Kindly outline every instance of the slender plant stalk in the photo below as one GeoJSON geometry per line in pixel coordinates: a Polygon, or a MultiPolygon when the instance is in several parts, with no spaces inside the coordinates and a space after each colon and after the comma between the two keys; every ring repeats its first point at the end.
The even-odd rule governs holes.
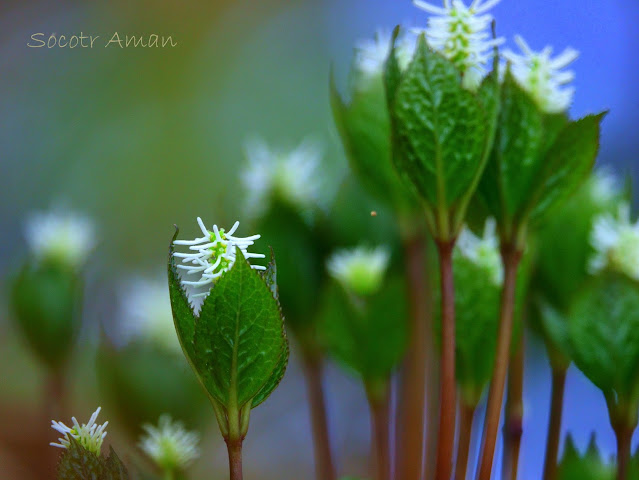
{"type": "Polygon", "coordinates": [[[243,480],[242,469],[242,444],[243,440],[241,438],[237,439],[230,439],[230,438],[226,440],[228,452],[229,462],[230,480],[243,480]]]}
{"type": "MultiPolygon", "coordinates": [[[[64,418],[68,412],[66,406],[66,368],[60,368],[48,371],[45,378],[44,393],[44,406],[43,411],[45,416],[45,420],[42,424],[45,431],[43,438],[49,438],[51,435],[51,420],[60,420],[64,418]]],[[[59,461],[59,453],[57,449],[48,449],[48,454],[45,460],[48,466],[47,470],[52,473],[50,478],[56,478],[57,465],[59,461]]]]}
{"type": "Polygon", "coordinates": [[[515,299],[517,269],[521,256],[521,252],[511,245],[503,245],[501,251],[504,268],[504,285],[501,298],[500,321],[497,342],[497,349],[495,361],[495,366],[489,392],[483,435],[483,446],[477,480],[490,480],[499,425],[509,357],[513,326],[513,319],[515,299]]]}
{"type": "Polygon", "coordinates": [[[306,355],[303,360],[308,393],[314,444],[316,476],[317,480],[336,480],[336,474],[331,450],[326,408],[322,377],[323,368],[321,356],[306,355]]]}
{"type": "Polygon", "coordinates": [[[523,388],[524,366],[524,351],[523,334],[519,339],[517,348],[511,360],[508,377],[508,385],[506,407],[506,420],[504,426],[504,449],[502,478],[505,480],[516,480],[518,472],[518,465],[522,433],[523,431],[523,388]]]}
{"type": "Polygon", "coordinates": [[[404,245],[405,268],[410,308],[410,342],[400,377],[398,401],[396,413],[396,439],[395,443],[396,469],[395,478],[406,480],[422,480],[424,448],[424,420],[425,400],[430,412],[426,417],[427,445],[433,446],[435,439],[437,411],[432,408],[437,406],[437,375],[434,354],[432,327],[432,316],[430,296],[424,293],[430,291],[425,262],[425,240],[423,234],[418,233],[405,240],[404,245]],[[428,442],[431,437],[433,443],[428,442]]]}
{"type": "Polygon", "coordinates": [[[376,480],[389,480],[390,475],[390,389],[388,385],[379,390],[367,389],[371,420],[372,456],[375,460],[375,473],[373,478],[376,480]]]}
{"type": "Polygon", "coordinates": [[[547,444],[544,468],[544,474],[543,478],[546,480],[556,480],[557,474],[557,459],[559,446],[563,407],[566,373],[566,369],[562,367],[560,368],[553,368],[552,377],[552,383],[550,416],[548,427],[547,444]]]}
{"type": "Polygon", "coordinates": [[[440,262],[442,314],[442,341],[441,372],[440,381],[441,385],[440,400],[440,408],[436,467],[435,476],[436,480],[450,480],[452,472],[452,464],[454,456],[454,446],[456,422],[456,399],[455,360],[455,320],[454,287],[452,257],[454,241],[437,243],[440,262]]]}
{"type": "Polygon", "coordinates": [[[633,428],[630,428],[625,425],[621,425],[614,428],[617,445],[617,473],[616,480],[628,480],[629,465],[631,456],[631,441],[633,432],[633,428]]]}
{"type": "Polygon", "coordinates": [[[462,400],[460,403],[458,450],[456,463],[455,476],[455,480],[466,480],[469,453],[472,429],[473,420],[476,408],[476,405],[468,405],[462,400]]]}

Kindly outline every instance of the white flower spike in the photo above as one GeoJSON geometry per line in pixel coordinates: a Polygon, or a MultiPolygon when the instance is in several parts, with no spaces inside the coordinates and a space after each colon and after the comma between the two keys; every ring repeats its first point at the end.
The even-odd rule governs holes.
{"type": "Polygon", "coordinates": [[[547,46],[539,52],[533,51],[521,36],[516,36],[515,40],[523,54],[517,54],[510,50],[503,51],[503,56],[511,65],[512,74],[521,86],[530,93],[542,110],[549,113],[557,113],[566,111],[571,105],[575,89],[565,86],[574,80],[574,71],[561,71],[576,59],[579,55],[577,51],[571,48],[567,48],[559,55],[552,59],[552,47],[547,46]]]}
{"type": "Polygon", "coordinates": [[[622,203],[619,207],[617,218],[609,214],[604,214],[595,218],[593,222],[593,229],[591,233],[591,244],[596,251],[589,263],[589,273],[596,274],[607,268],[621,272],[633,279],[639,281],[639,220],[633,224],[630,218],[630,206],[626,203],[622,203]]]}
{"type": "Polygon", "coordinates": [[[322,207],[325,199],[324,188],[321,179],[320,166],[322,155],[321,150],[317,144],[311,141],[304,141],[296,148],[290,151],[276,150],[271,149],[264,141],[258,138],[253,138],[246,143],[245,151],[249,162],[247,167],[241,175],[241,179],[247,194],[246,210],[253,217],[259,217],[268,207],[273,196],[281,198],[303,212],[307,212],[317,206],[322,207]]]}
{"type": "Polygon", "coordinates": [[[97,417],[102,407],[98,407],[96,411],[92,414],[88,423],[80,425],[76,418],[72,417],[73,427],[67,427],[64,423],[52,420],[52,428],[65,436],[59,438],[59,443],[50,443],[51,446],[66,449],[70,448],[70,437],[73,437],[81,445],[88,450],[98,456],[100,455],[102,443],[107,434],[106,429],[108,421],[101,425],[96,424],[97,417]]]}
{"type": "Polygon", "coordinates": [[[493,17],[487,12],[502,0],[473,0],[470,6],[466,6],[462,0],[444,0],[443,7],[434,6],[422,0],[414,0],[414,5],[435,16],[430,17],[425,30],[413,30],[417,34],[425,32],[428,43],[433,49],[441,52],[444,56],[452,61],[464,74],[463,85],[469,89],[477,89],[486,71],[485,67],[493,57],[493,49],[504,42],[503,38],[492,39],[490,28],[493,17]]]}
{"type": "MultiPolygon", "coordinates": [[[[374,39],[366,39],[358,41],[355,46],[354,68],[366,78],[375,78],[381,75],[386,61],[390,52],[392,34],[386,30],[377,31],[374,39]]],[[[404,70],[410,62],[415,51],[417,37],[410,33],[404,33],[396,40],[396,53],[400,69],[404,70]]]]}
{"type": "Polygon", "coordinates": [[[125,343],[137,338],[144,338],[149,340],[167,351],[181,354],[182,350],[176,333],[171,312],[170,297],[166,287],[166,281],[159,279],[138,277],[130,280],[123,286],[120,296],[120,327],[125,343]]]}
{"type": "Polygon", "coordinates": [[[590,196],[597,205],[604,206],[609,204],[619,198],[622,192],[621,191],[619,180],[611,170],[606,168],[601,168],[596,170],[590,180],[589,187],[590,196]]]}
{"type": "Polygon", "coordinates": [[[198,441],[199,443],[199,435],[194,432],[187,431],[180,422],[173,422],[170,416],[166,414],[160,417],[158,427],[148,424],[143,425],[143,428],[146,433],[141,437],[140,444],[140,448],[161,468],[165,471],[172,472],[183,469],[199,456],[198,441]]]}
{"type": "Polygon", "coordinates": [[[327,262],[328,273],[347,289],[359,295],[369,295],[374,293],[379,290],[390,259],[390,254],[387,248],[383,247],[372,248],[368,248],[360,246],[353,249],[346,249],[338,250],[330,256],[327,262]]]}
{"type": "Polygon", "coordinates": [[[26,221],[25,230],[26,240],[33,254],[39,261],[49,259],[59,261],[74,268],[81,267],[95,245],[95,228],[93,222],[87,217],[68,210],[58,208],[47,212],[40,212],[32,214],[26,221]]]}
{"type": "Polygon", "coordinates": [[[459,254],[473,262],[474,264],[483,268],[489,273],[489,277],[492,283],[496,286],[502,286],[504,277],[502,263],[499,250],[499,241],[496,235],[496,223],[494,219],[488,218],[485,224],[482,238],[477,237],[467,228],[463,229],[458,239],[457,244],[459,254]]]}
{"type": "MultiPolygon", "coordinates": [[[[237,220],[228,232],[213,225],[213,231],[207,230],[202,220],[198,216],[197,221],[204,236],[193,240],[174,240],[174,246],[187,246],[196,253],[187,253],[173,252],[174,256],[182,259],[183,264],[177,265],[177,268],[185,270],[187,274],[198,274],[201,278],[197,281],[190,281],[182,280],[183,285],[195,287],[199,287],[211,284],[232,268],[236,260],[239,250],[247,260],[254,258],[265,258],[264,254],[249,253],[247,249],[254,244],[255,240],[260,239],[260,234],[247,237],[233,236],[240,224],[237,220]]],[[[259,265],[250,265],[253,269],[266,271],[266,267],[259,265]]],[[[208,295],[209,290],[192,295],[195,297],[208,295]]]]}

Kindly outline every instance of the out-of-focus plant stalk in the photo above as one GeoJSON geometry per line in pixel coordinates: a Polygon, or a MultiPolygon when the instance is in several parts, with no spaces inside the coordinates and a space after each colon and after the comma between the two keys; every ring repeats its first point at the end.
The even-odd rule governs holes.
{"type": "Polygon", "coordinates": [[[456,423],[456,388],[455,365],[455,319],[454,286],[452,256],[455,242],[454,239],[447,241],[437,241],[441,277],[442,325],[441,371],[440,383],[441,387],[439,409],[439,427],[437,441],[437,455],[435,475],[436,480],[447,480],[451,478],[454,454],[454,446],[456,423]]]}
{"type": "Polygon", "coordinates": [[[505,480],[517,480],[518,464],[523,426],[523,389],[524,367],[524,350],[523,335],[521,335],[518,342],[516,349],[512,357],[508,375],[508,386],[506,406],[506,417],[504,425],[504,450],[502,478],[505,480]]]}
{"type": "Polygon", "coordinates": [[[434,467],[434,461],[436,431],[438,391],[436,365],[433,342],[430,296],[424,293],[430,290],[425,264],[425,254],[426,242],[422,232],[406,235],[404,242],[405,272],[407,280],[410,312],[410,342],[400,378],[397,414],[396,439],[396,478],[408,480],[421,480],[424,451],[424,425],[425,401],[428,409],[426,415],[427,455],[427,469],[426,478],[432,478],[432,471],[434,467]]]}
{"type": "Polygon", "coordinates": [[[390,384],[387,380],[378,382],[367,382],[366,389],[371,418],[371,430],[372,448],[371,453],[374,460],[375,468],[375,472],[373,478],[376,480],[390,480],[390,474],[390,384]]]}
{"type": "Polygon", "coordinates": [[[336,480],[336,475],[331,448],[322,376],[323,368],[321,355],[303,355],[304,369],[307,386],[308,396],[312,427],[315,456],[315,467],[317,480],[336,480]]]}
{"type": "Polygon", "coordinates": [[[562,366],[558,367],[553,366],[552,371],[551,404],[548,428],[547,443],[543,478],[546,480],[555,480],[557,476],[557,460],[560,436],[563,408],[563,404],[566,374],[566,368],[562,366]]]}
{"type": "Polygon", "coordinates": [[[617,469],[616,480],[628,480],[629,466],[631,455],[631,441],[634,429],[625,424],[620,424],[614,427],[615,437],[616,435],[617,451],[617,469]]]}
{"type": "Polygon", "coordinates": [[[466,480],[467,473],[467,469],[473,420],[476,408],[476,405],[469,405],[464,402],[463,399],[460,399],[460,405],[458,449],[455,473],[455,480],[466,480]]]}
{"type": "Polygon", "coordinates": [[[484,425],[483,444],[477,480],[490,480],[502,406],[503,396],[505,387],[513,328],[513,321],[515,301],[517,271],[522,252],[515,244],[502,244],[501,252],[504,269],[504,283],[501,300],[500,316],[494,372],[491,381],[484,425]]]}

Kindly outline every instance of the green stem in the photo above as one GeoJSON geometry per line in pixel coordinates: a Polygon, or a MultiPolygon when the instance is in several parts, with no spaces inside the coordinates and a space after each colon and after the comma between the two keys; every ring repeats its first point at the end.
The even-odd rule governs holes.
{"type": "Polygon", "coordinates": [[[519,339],[519,343],[511,360],[508,377],[508,386],[506,406],[506,418],[504,426],[504,449],[502,478],[505,480],[516,480],[518,472],[518,465],[522,433],[523,429],[523,388],[524,366],[524,355],[523,334],[519,339]]]}
{"type": "Polygon", "coordinates": [[[367,395],[371,417],[372,456],[375,460],[375,480],[390,480],[390,474],[390,390],[388,381],[383,383],[367,384],[367,395]]]}
{"type": "Polygon", "coordinates": [[[164,480],[175,480],[176,477],[175,474],[174,470],[168,469],[164,471],[164,480]]]}
{"type": "Polygon", "coordinates": [[[476,408],[476,405],[466,405],[463,399],[460,403],[458,450],[455,473],[455,480],[466,480],[467,472],[467,467],[469,454],[473,420],[476,408]]]}
{"type": "Polygon", "coordinates": [[[515,299],[517,269],[522,254],[514,245],[502,245],[502,260],[504,267],[504,285],[501,298],[500,321],[497,342],[497,349],[493,376],[491,381],[484,425],[482,454],[478,471],[478,480],[490,480],[498,431],[509,358],[513,326],[513,319],[515,299]]]}
{"type": "Polygon", "coordinates": [[[435,476],[436,480],[450,480],[454,455],[454,447],[456,420],[456,399],[455,358],[455,319],[454,286],[452,259],[454,241],[437,241],[440,264],[442,313],[442,337],[441,360],[441,374],[440,379],[441,385],[439,409],[439,424],[435,476]]]}
{"type": "Polygon", "coordinates": [[[305,378],[306,378],[312,426],[315,454],[316,480],[335,480],[336,476],[330,443],[330,439],[322,378],[322,362],[321,357],[309,356],[304,356],[305,378]]]}
{"type": "MultiPolygon", "coordinates": [[[[426,270],[425,255],[426,242],[422,233],[415,233],[406,238],[404,244],[405,272],[407,283],[410,313],[410,341],[400,376],[398,402],[396,413],[397,426],[395,434],[396,478],[407,480],[420,480],[422,476],[422,468],[424,452],[424,407],[426,402],[428,410],[426,417],[427,445],[434,446],[436,439],[437,406],[438,394],[437,375],[433,341],[430,296],[424,293],[430,291],[426,270]]],[[[434,461],[426,463],[432,468],[434,461]]],[[[435,448],[430,448],[429,452],[435,453],[435,448]]]]}
{"type": "Polygon", "coordinates": [[[562,368],[557,369],[553,368],[552,377],[551,405],[549,422],[548,426],[547,447],[546,451],[543,478],[546,480],[555,480],[557,477],[557,461],[562,418],[566,374],[566,370],[562,368]]]}

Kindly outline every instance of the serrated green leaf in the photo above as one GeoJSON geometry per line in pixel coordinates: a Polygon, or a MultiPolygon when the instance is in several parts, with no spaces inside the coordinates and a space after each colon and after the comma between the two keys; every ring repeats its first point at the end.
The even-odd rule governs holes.
{"type": "Polygon", "coordinates": [[[389,280],[378,293],[369,298],[349,297],[343,288],[335,283],[331,283],[325,292],[320,327],[322,337],[330,353],[342,364],[360,376],[365,382],[369,381],[386,380],[404,355],[407,339],[407,309],[403,281],[397,278],[389,280]]]}
{"type": "MultiPolygon", "coordinates": [[[[226,408],[233,407],[239,409],[261,392],[264,398],[264,388],[272,381],[274,373],[282,364],[282,357],[288,355],[287,342],[279,306],[268,287],[257,272],[253,270],[245,259],[238,258],[231,269],[219,279],[204,302],[195,329],[193,343],[195,356],[193,362],[210,395],[226,408]]],[[[276,374],[278,382],[282,374],[276,374]]]]}
{"type": "Polygon", "coordinates": [[[589,115],[579,120],[567,124],[560,132],[545,156],[543,168],[540,173],[538,185],[532,195],[532,203],[531,220],[537,220],[563,199],[576,190],[585,180],[592,170],[599,148],[600,123],[606,113],[595,115],[589,115]]]}
{"type": "Polygon", "coordinates": [[[252,400],[252,408],[256,407],[265,401],[280,383],[285,373],[288,362],[289,354],[289,347],[287,342],[285,348],[285,352],[281,355],[280,360],[268,381],[266,383],[262,388],[255,396],[252,400]]]}
{"type": "MultiPolygon", "coordinates": [[[[476,96],[461,86],[461,74],[450,61],[428,48],[423,35],[419,41],[415,56],[400,80],[391,103],[390,111],[394,146],[393,157],[397,169],[401,176],[412,182],[422,197],[433,210],[447,213],[463,197],[471,193],[473,181],[483,166],[483,156],[488,130],[486,114],[476,96]]],[[[449,223],[449,219],[440,219],[439,228],[447,229],[441,222],[449,223]]],[[[453,232],[442,232],[447,235],[453,232]]]]}
{"type": "Polygon", "coordinates": [[[396,26],[393,31],[391,40],[390,51],[385,63],[384,70],[384,85],[386,94],[386,98],[389,111],[391,110],[395,99],[396,93],[401,77],[401,70],[396,55],[395,45],[400,32],[400,27],[396,26]]]}
{"type": "Polygon", "coordinates": [[[101,480],[105,467],[105,461],[101,458],[88,450],[72,437],[69,437],[70,446],[64,450],[57,466],[57,480],[101,480]]]}
{"type": "Polygon", "coordinates": [[[105,464],[105,471],[103,476],[103,480],[128,480],[129,478],[128,472],[126,468],[115,452],[111,446],[109,455],[106,459],[105,464]]]}
{"type": "Polygon", "coordinates": [[[578,368],[602,391],[607,398],[615,398],[618,403],[628,402],[636,389],[639,378],[639,286],[622,275],[610,274],[598,278],[580,294],[570,312],[568,329],[573,360],[578,368]]]}
{"type": "Polygon", "coordinates": [[[196,370],[191,361],[195,356],[193,344],[194,333],[197,320],[186,293],[182,287],[175,263],[174,250],[174,242],[178,236],[179,230],[177,225],[169,249],[168,268],[169,290],[173,316],[175,326],[177,335],[185,355],[192,367],[196,370]]]}
{"type": "Polygon", "coordinates": [[[558,467],[557,474],[558,480],[613,480],[615,475],[615,470],[613,466],[605,464],[602,460],[597,449],[592,450],[594,438],[594,433],[591,439],[591,445],[588,450],[584,455],[580,455],[574,444],[572,436],[568,434],[564,448],[564,452],[558,467]]]}
{"type": "Polygon", "coordinates": [[[395,211],[403,212],[413,210],[419,205],[412,186],[401,181],[393,166],[391,158],[390,120],[388,115],[386,98],[382,76],[366,79],[365,85],[359,85],[351,91],[351,98],[348,104],[343,101],[335,85],[334,79],[331,74],[330,93],[333,116],[344,147],[345,152],[351,168],[367,191],[377,199],[392,206],[395,211]]]}

